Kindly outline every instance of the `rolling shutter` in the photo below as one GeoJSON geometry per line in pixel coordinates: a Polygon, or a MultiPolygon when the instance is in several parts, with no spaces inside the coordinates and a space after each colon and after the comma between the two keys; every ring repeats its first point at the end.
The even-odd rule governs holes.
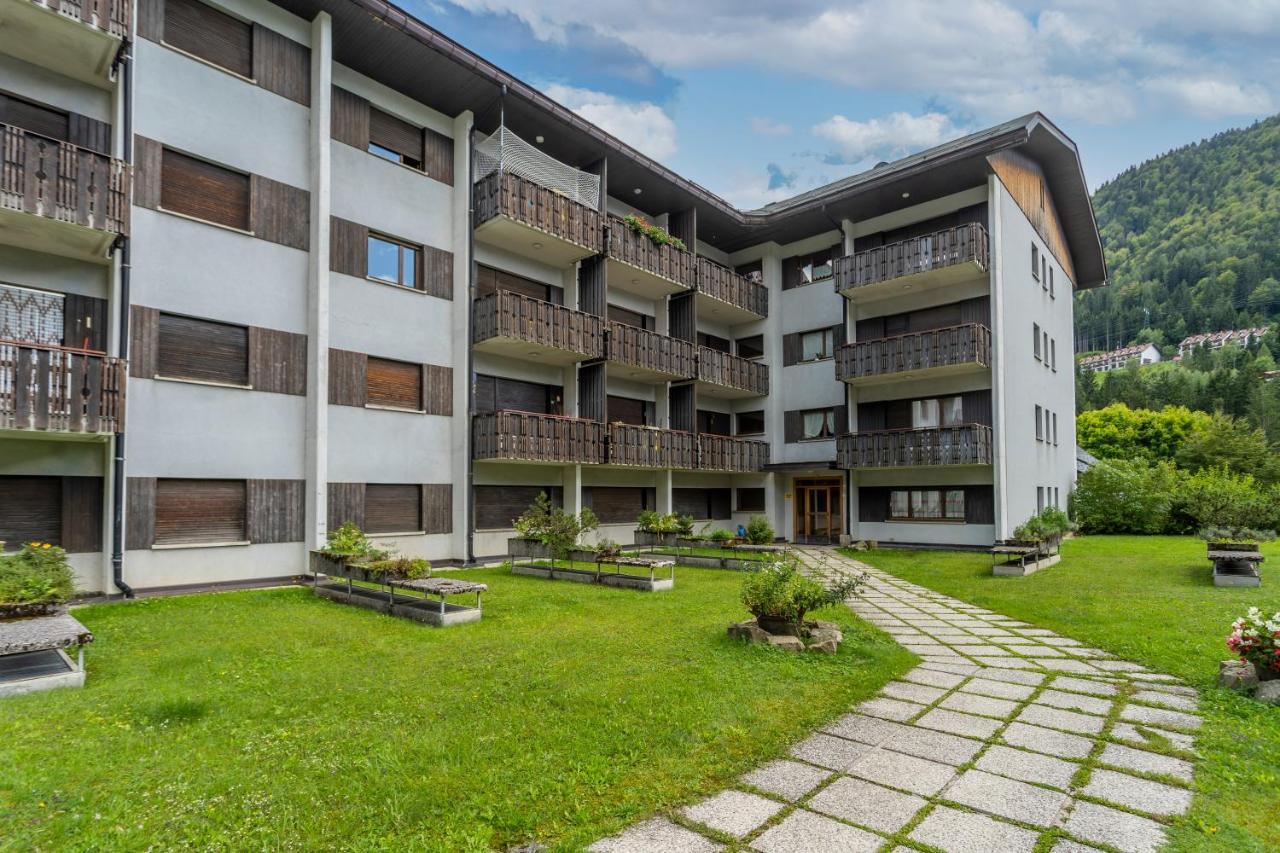
{"type": "Polygon", "coordinates": [[[764,488],[740,488],[736,488],[737,508],[738,512],[753,512],[764,513],[766,505],[766,496],[764,488]]]}
{"type": "Polygon", "coordinates": [[[0,123],[8,124],[57,141],[70,141],[70,118],[67,112],[50,108],[8,95],[0,94],[0,123]]]}
{"type": "Polygon", "coordinates": [[[583,488],[583,502],[593,510],[601,524],[617,524],[632,523],[637,520],[639,513],[654,506],[654,489],[644,487],[596,487],[583,488]]]}
{"type": "Polygon", "coordinates": [[[422,490],[419,484],[378,484],[370,483],[365,486],[365,532],[373,534],[404,533],[422,531],[422,490]]]}
{"type": "Polygon", "coordinates": [[[513,520],[521,515],[537,498],[540,493],[546,493],[553,507],[561,507],[563,502],[563,488],[556,486],[512,486],[480,485],[474,487],[474,529],[479,530],[494,530],[511,529],[513,520]]]}
{"type": "Polygon", "coordinates": [[[172,150],[164,149],[162,154],[160,204],[166,210],[245,231],[250,228],[250,179],[247,174],[236,172],[172,150]]]}
{"type": "Polygon", "coordinates": [[[62,530],[62,477],[50,477],[0,476],[0,540],[4,540],[6,550],[15,550],[32,540],[60,545],[62,530]]]}
{"type": "Polygon", "coordinates": [[[196,0],[165,0],[163,37],[165,43],[247,78],[253,75],[252,48],[252,26],[246,22],[226,14],[196,0]]]}
{"type": "Polygon", "coordinates": [[[419,411],[423,409],[423,377],[421,365],[369,356],[367,360],[366,373],[367,405],[391,407],[419,411]]]}
{"type": "Polygon", "coordinates": [[[611,395],[607,397],[608,405],[608,423],[620,422],[627,424],[641,426],[646,425],[646,405],[645,401],[611,395]]]}
{"type": "Polygon", "coordinates": [[[247,541],[246,509],[246,481],[237,480],[157,479],[155,493],[155,545],[239,542],[247,541]]]}
{"type": "Polygon", "coordinates": [[[160,313],[157,376],[241,385],[248,385],[248,331],[247,327],[160,313]]]}
{"type": "Polygon", "coordinates": [[[389,114],[375,108],[370,108],[369,123],[369,135],[371,143],[394,152],[411,161],[411,165],[421,164],[423,156],[423,130],[389,114]]]}

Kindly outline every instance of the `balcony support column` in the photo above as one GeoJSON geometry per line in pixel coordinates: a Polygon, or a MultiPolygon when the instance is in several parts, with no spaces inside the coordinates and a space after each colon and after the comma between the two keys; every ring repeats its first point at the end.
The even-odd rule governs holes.
{"type": "Polygon", "coordinates": [[[657,470],[656,485],[656,511],[661,514],[666,514],[673,511],[673,471],[669,469],[657,470]]]}
{"type": "Polygon", "coordinates": [[[582,465],[572,464],[562,467],[563,509],[570,514],[575,515],[582,510],[582,465]]]}
{"type": "Polygon", "coordinates": [[[472,391],[473,253],[474,231],[472,225],[473,183],[471,174],[473,113],[464,111],[454,118],[452,130],[454,142],[453,243],[453,298],[451,304],[453,411],[450,430],[451,461],[449,475],[453,487],[451,555],[471,561],[474,557],[472,532],[473,480],[471,437],[472,391]]]}
{"type": "MultiPolygon", "coordinates": [[[[993,332],[991,350],[992,404],[992,424],[1004,425],[1007,410],[1004,347],[1004,313],[1003,248],[1000,211],[1001,195],[1004,190],[999,178],[994,175],[989,176],[988,231],[991,236],[990,245],[996,248],[990,252],[988,272],[991,295],[991,328],[993,332]]],[[[1012,525],[1008,516],[1009,508],[1005,442],[1005,430],[1000,426],[993,430],[992,460],[993,464],[995,539],[1004,539],[1012,536],[1012,525]]]]}

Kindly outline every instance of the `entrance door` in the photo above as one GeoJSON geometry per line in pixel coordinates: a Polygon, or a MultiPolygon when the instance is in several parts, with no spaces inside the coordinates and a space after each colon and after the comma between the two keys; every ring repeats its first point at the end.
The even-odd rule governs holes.
{"type": "Polygon", "coordinates": [[[803,544],[833,544],[837,542],[840,534],[843,510],[841,480],[798,480],[795,484],[795,499],[796,517],[795,521],[796,541],[803,544]]]}

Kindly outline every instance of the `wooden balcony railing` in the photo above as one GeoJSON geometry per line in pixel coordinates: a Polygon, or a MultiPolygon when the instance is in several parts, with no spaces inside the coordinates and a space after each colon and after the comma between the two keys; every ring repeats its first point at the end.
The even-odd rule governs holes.
{"type": "Polygon", "coordinates": [[[696,347],[693,343],[611,320],[608,324],[608,338],[607,357],[611,361],[682,378],[692,378],[696,371],[696,347]]]}
{"type": "Polygon", "coordinates": [[[760,362],[746,359],[703,346],[698,348],[697,379],[708,383],[749,392],[756,395],[764,396],[769,394],[769,373],[767,365],[760,362]]]}
{"type": "Polygon", "coordinates": [[[609,425],[609,460],[611,464],[639,467],[685,469],[697,468],[697,444],[695,435],[688,432],[615,423],[609,425]]]}
{"type": "Polygon", "coordinates": [[[835,291],[843,293],[857,287],[882,282],[939,268],[974,262],[981,269],[988,269],[989,240],[986,230],[980,223],[970,223],[960,226],[862,251],[836,259],[834,266],[835,291]]]}
{"type": "Polygon", "coordinates": [[[121,38],[128,38],[131,19],[132,5],[131,0],[31,0],[35,5],[47,8],[64,16],[72,18],[121,38]]]}
{"type": "Polygon", "coordinates": [[[700,256],[697,260],[697,290],[719,300],[751,312],[761,317],[768,316],[768,291],[766,287],[751,281],[729,269],[700,256]]]}
{"type": "Polygon", "coordinates": [[[515,461],[602,464],[605,459],[605,425],[595,421],[571,417],[512,411],[500,411],[495,413],[477,414],[473,420],[472,443],[475,460],[502,459],[515,461]]]}
{"type": "Polygon", "coordinates": [[[698,468],[706,470],[741,472],[760,472],[769,461],[769,447],[768,442],[708,434],[698,434],[699,461],[698,468]]]}
{"type": "Polygon", "coordinates": [[[837,443],[837,467],[852,469],[991,464],[993,455],[992,428],[979,424],[963,424],[949,427],[871,431],[860,432],[839,436],[837,443]]]}
{"type": "Polygon", "coordinates": [[[124,425],[125,363],[119,359],[82,351],[17,343],[1,342],[0,347],[0,428],[70,433],[101,434],[116,432],[124,425]]]}
{"type": "Polygon", "coordinates": [[[0,125],[0,207],[124,236],[128,233],[130,170],[124,162],[65,142],[54,141],[24,129],[10,125],[0,125]]]}
{"type": "Polygon", "coordinates": [[[836,355],[836,375],[839,380],[846,381],[965,364],[989,366],[991,353],[991,331],[980,323],[963,325],[846,344],[838,349],[836,355]]]}
{"type": "Polygon", "coordinates": [[[647,237],[633,231],[621,218],[610,217],[608,221],[608,233],[607,250],[609,257],[624,262],[688,288],[694,288],[696,280],[695,256],[691,253],[668,245],[657,245],[647,237]]]}
{"type": "Polygon", "coordinates": [[[604,252],[603,217],[599,212],[531,181],[508,172],[495,172],[478,181],[474,186],[475,222],[478,226],[497,216],[504,216],[558,238],[588,249],[592,255],[604,252]]]}
{"type": "Polygon", "coordinates": [[[477,343],[496,337],[507,338],[579,354],[587,358],[598,358],[604,355],[604,321],[599,317],[510,291],[498,291],[476,299],[474,303],[473,342],[477,343]]]}

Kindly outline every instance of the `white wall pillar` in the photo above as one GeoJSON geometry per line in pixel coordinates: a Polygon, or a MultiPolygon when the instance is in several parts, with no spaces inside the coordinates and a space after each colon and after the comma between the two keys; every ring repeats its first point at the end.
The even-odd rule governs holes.
{"type": "Polygon", "coordinates": [[[661,514],[673,513],[673,470],[667,469],[657,471],[655,491],[656,495],[656,511],[661,514]]]}
{"type": "Polygon", "coordinates": [[[452,557],[460,560],[468,558],[468,543],[472,521],[470,516],[471,496],[470,470],[471,432],[470,391],[473,381],[470,365],[472,293],[472,256],[471,252],[473,183],[470,171],[473,113],[464,110],[453,122],[454,177],[452,222],[453,282],[452,317],[453,415],[451,422],[451,463],[448,475],[452,484],[452,557]]]}
{"type": "Polygon", "coordinates": [[[311,87],[312,99],[309,135],[310,175],[310,249],[308,264],[307,326],[308,330],[308,381],[305,418],[306,524],[305,545],[322,546],[327,534],[328,451],[328,356],[330,335],[329,306],[331,167],[330,140],[331,124],[332,22],[328,13],[319,12],[311,24],[311,87]]]}
{"type": "Polygon", "coordinates": [[[1006,384],[1005,377],[1006,364],[1005,351],[1004,293],[1000,204],[1000,195],[1003,190],[998,178],[994,174],[988,177],[989,194],[988,198],[990,247],[989,253],[991,298],[992,358],[993,455],[993,490],[995,539],[1008,538],[1011,534],[1007,505],[1006,432],[1004,428],[1007,407],[1005,397],[1006,384]]]}
{"type": "Polygon", "coordinates": [[[582,508],[582,465],[567,465],[562,468],[563,508],[567,513],[576,515],[582,508]]]}

